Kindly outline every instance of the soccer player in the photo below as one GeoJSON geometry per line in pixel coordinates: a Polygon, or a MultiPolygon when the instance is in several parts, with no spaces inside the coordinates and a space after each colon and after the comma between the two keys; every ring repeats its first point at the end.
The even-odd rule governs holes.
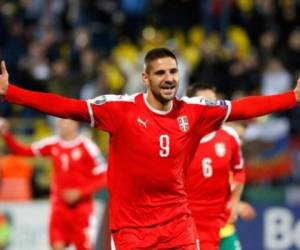
{"type": "Polygon", "coordinates": [[[179,249],[184,250],[199,249],[195,226],[188,205],[185,187],[185,174],[199,143],[200,138],[219,127],[226,120],[246,119],[272,112],[289,109],[295,106],[300,99],[300,80],[294,91],[272,96],[247,98],[239,101],[219,101],[213,104],[208,102],[203,98],[184,98],[179,100],[175,97],[178,86],[179,71],[176,56],[167,48],[156,48],[148,52],[145,57],[145,66],[141,76],[146,88],[146,93],[139,93],[129,96],[104,95],[87,101],[67,98],[57,95],[26,90],[9,83],[5,63],[1,62],[0,87],[0,93],[7,102],[27,106],[52,115],[82,121],[89,123],[94,127],[106,131],[110,134],[110,147],[108,173],[108,185],[110,200],[110,226],[112,233],[113,242],[118,250],[141,249],[179,249]]]}
{"type": "MultiPolygon", "coordinates": [[[[198,148],[188,170],[186,184],[186,190],[188,195],[188,199],[192,215],[195,221],[200,241],[201,250],[215,250],[219,249],[220,238],[219,231],[228,221],[233,222],[237,217],[238,206],[245,181],[245,174],[244,163],[240,148],[240,140],[237,132],[232,128],[228,126],[222,126],[204,136],[199,142],[198,148]],[[229,180],[232,172],[232,182],[229,180]]],[[[187,95],[191,97],[195,96],[204,97],[212,102],[216,102],[217,98],[214,88],[208,85],[202,84],[194,84],[187,90],[187,95]]]]}
{"type": "Polygon", "coordinates": [[[80,134],[79,129],[79,123],[75,121],[66,119],[56,119],[58,135],[46,138],[27,146],[19,143],[10,131],[8,121],[2,118],[0,120],[0,131],[6,144],[11,151],[15,154],[26,156],[50,156],[53,163],[53,169],[51,183],[50,202],[49,241],[53,250],[63,250],[69,245],[75,245],[77,250],[92,250],[92,245],[91,239],[93,212],[93,193],[106,185],[106,163],[97,146],[88,138],[80,134]]]}

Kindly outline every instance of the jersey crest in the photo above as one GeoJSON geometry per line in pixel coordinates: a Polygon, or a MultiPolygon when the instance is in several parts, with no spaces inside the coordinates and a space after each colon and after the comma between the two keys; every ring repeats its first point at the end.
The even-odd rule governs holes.
{"type": "Polygon", "coordinates": [[[177,118],[178,126],[179,124],[179,129],[184,132],[188,131],[189,129],[189,124],[187,116],[181,116],[177,118]]]}
{"type": "Polygon", "coordinates": [[[95,105],[100,105],[105,103],[107,99],[105,95],[101,95],[103,96],[100,96],[94,99],[93,102],[95,105]]]}
{"type": "Polygon", "coordinates": [[[79,160],[80,159],[82,154],[80,149],[78,148],[77,148],[73,150],[71,154],[71,156],[73,160],[79,160]]]}
{"type": "Polygon", "coordinates": [[[57,147],[55,147],[51,149],[51,153],[56,156],[57,155],[59,154],[59,151],[57,147]]]}
{"type": "Polygon", "coordinates": [[[223,143],[216,143],[214,147],[215,147],[215,151],[217,155],[217,156],[222,157],[224,157],[226,152],[225,144],[223,143]]]}
{"type": "Polygon", "coordinates": [[[181,98],[181,100],[187,103],[193,104],[197,104],[209,106],[219,106],[224,108],[228,107],[229,103],[228,101],[221,99],[216,100],[212,100],[199,96],[201,97],[187,97],[185,96],[181,98]]]}
{"type": "Polygon", "coordinates": [[[205,99],[205,104],[209,106],[216,106],[217,105],[217,101],[215,100],[205,99]]]}
{"type": "Polygon", "coordinates": [[[92,98],[90,102],[96,105],[101,105],[107,102],[120,101],[133,101],[132,97],[127,95],[102,95],[97,97],[93,99],[92,98]]]}
{"type": "Polygon", "coordinates": [[[204,101],[205,105],[210,106],[215,106],[226,107],[228,106],[225,100],[220,99],[218,100],[212,100],[204,98],[204,101]]]}

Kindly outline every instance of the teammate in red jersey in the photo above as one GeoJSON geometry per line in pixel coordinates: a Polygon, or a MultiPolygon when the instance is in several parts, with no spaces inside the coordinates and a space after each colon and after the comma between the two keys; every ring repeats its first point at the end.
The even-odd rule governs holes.
{"type": "Polygon", "coordinates": [[[51,181],[50,203],[49,240],[53,250],[62,250],[70,244],[74,244],[77,250],[92,250],[91,240],[93,212],[93,201],[92,197],[93,193],[106,185],[106,163],[97,146],[89,139],[79,133],[79,123],[68,119],[57,119],[57,125],[58,135],[43,139],[28,146],[23,145],[18,142],[10,131],[8,121],[2,118],[0,120],[0,131],[9,149],[16,154],[26,156],[50,156],[53,163],[53,169],[51,181]]]}
{"type": "Polygon", "coordinates": [[[87,122],[98,129],[106,130],[110,135],[110,148],[108,174],[108,186],[110,198],[110,226],[115,245],[118,250],[141,249],[199,249],[194,223],[191,217],[185,189],[185,176],[187,168],[193,158],[201,137],[218,128],[226,120],[246,119],[272,112],[289,109],[295,106],[300,99],[300,81],[295,90],[279,95],[260,97],[251,97],[231,102],[222,100],[212,103],[203,98],[184,98],[179,100],[175,97],[178,86],[179,71],[176,56],[169,50],[165,48],[157,48],[148,52],[145,57],[145,68],[142,74],[142,78],[147,89],[146,93],[140,93],[130,96],[104,95],[88,101],[67,98],[57,95],[26,90],[9,83],[8,74],[3,61],[1,65],[0,84],[0,95],[3,95],[5,100],[11,103],[27,106],[52,115],[87,122]],[[259,106],[258,111],[254,106],[259,106]]]}
{"type": "MultiPolygon", "coordinates": [[[[219,235],[220,228],[224,226],[228,221],[232,222],[236,219],[237,215],[238,206],[245,181],[245,174],[244,163],[240,148],[240,140],[237,132],[232,128],[228,126],[223,126],[208,134],[201,139],[196,153],[188,171],[186,183],[186,188],[191,211],[196,224],[198,233],[200,240],[201,250],[215,250],[219,249],[220,236],[219,235]],[[232,181],[230,181],[230,176],[232,172],[232,181]]],[[[208,85],[200,84],[193,84],[187,92],[187,96],[202,96],[215,102],[217,99],[214,89],[208,85]]]]}

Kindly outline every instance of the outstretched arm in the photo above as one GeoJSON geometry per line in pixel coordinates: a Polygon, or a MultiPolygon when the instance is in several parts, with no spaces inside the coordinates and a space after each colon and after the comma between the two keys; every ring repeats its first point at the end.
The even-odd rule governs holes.
{"type": "Polygon", "coordinates": [[[13,135],[13,134],[9,132],[4,135],[3,134],[3,139],[4,139],[7,146],[13,154],[15,154],[25,156],[35,156],[35,155],[31,147],[31,146],[24,145],[19,143],[13,135]]]}
{"type": "Polygon", "coordinates": [[[26,106],[37,110],[44,113],[63,118],[67,118],[81,121],[90,122],[90,119],[87,105],[85,101],[70,98],[66,98],[62,96],[57,95],[48,93],[36,92],[23,89],[15,86],[9,83],[8,77],[9,77],[4,61],[1,62],[0,87],[0,95],[5,97],[3,99],[11,103],[26,106]]]}
{"type": "Polygon", "coordinates": [[[300,79],[298,79],[297,84],[294,90],[282,94],[267,96],[256,96],[248,97],[237,100],[231,102],[232,109],[230,114],[227,120],[230,121],[248,119],[256,117],[261,116],[275,112],[284,111],[295,107],[298,102],[300,102],[300,79]]]}

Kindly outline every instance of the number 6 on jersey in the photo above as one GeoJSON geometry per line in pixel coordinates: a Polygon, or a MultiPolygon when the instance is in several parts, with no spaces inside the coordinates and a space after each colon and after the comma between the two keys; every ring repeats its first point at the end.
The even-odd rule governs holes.
{"type": "Polygon", "coordinates": [[[212,160],[211,158],[205,157],[207,158],[203,158],[202,163],[202,169],[204,177],[208,178],[212,176],[213,175],[212,160]]]}

